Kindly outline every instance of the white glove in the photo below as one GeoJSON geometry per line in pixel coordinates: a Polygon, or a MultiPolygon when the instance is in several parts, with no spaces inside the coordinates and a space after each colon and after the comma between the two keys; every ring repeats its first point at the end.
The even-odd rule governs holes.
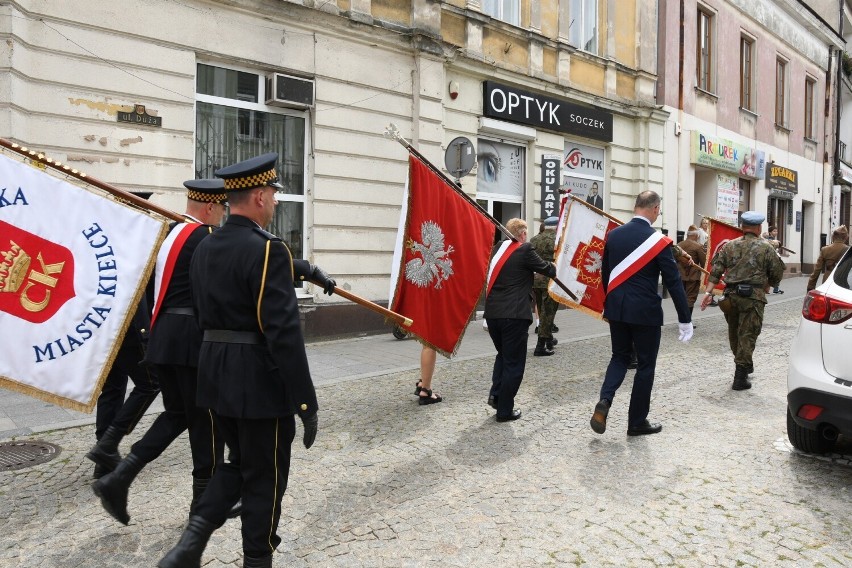
{"type": "Polygon", "coordinates": [[[686,323],[678,323],[679,331],[679,341],[686,343],[693,337],[694,330],[693,329],[693,324],[690,322],[686,323]]]}

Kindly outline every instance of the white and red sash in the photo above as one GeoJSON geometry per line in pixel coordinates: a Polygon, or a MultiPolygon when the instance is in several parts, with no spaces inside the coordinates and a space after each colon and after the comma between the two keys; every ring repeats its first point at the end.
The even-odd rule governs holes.
{"type": "Polygon", "coordinates": [[[190,222],[192,223],[177,223],[168,234],[161,246],[158,253],[155,267],[154,282],[154,303],[151,320],[151,327],[153,327],[159,311],[161,307],[172,276],[178,255],[189,236],[201,223],[190,222]]]}
{"type": "Polygon", "coordinates": [[[655,231],[638,247],[629,255],[625,258],[611,271],[607,288],[607,294],[632,276],[642,268],[653,258],[665,248],[673,243],[672,239],[660,233],[655,231]]]}
{"type": "Polygon", "coordinates": [[[509,257],[521,244],[519,241],[504,240],[501,244],[490,263],[488,275],[486,295],[489,293],[496,279],[509,257]]]}

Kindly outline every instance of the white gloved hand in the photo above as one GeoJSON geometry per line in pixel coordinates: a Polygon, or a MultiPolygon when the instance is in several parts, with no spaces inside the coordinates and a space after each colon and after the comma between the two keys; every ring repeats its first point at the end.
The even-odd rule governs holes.
{"type": "Polygon", "coordinates": [[[679,331],[679,341],[686,343],[693,337],[694,330],[693,329],[693,324],[690,322],[686,323],[678,323],[679,331]]]}

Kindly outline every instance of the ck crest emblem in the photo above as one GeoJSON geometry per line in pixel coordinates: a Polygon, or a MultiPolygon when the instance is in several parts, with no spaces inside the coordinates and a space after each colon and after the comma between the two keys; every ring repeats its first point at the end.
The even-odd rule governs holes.
{"type": "Polygon", "coordinates": [[[33,323],[41,323],[48,320],[69,300],[75,296],[74,287],[74,266],[73,255],[67,248],[44,239],[0,220],[0,310],[9,314],[33,323]]]}
{"type": "Polygon", "coordinates": [[[439,225],[432,221],[424,221],[421,227],[421,234],[422,244],[409,237],[406,243],[406,248],[416,255],[421,255],[407,262],[405,266],[405,279],[421,288],[431,285],[434,281],[434,289],[440,289],[443,282],[453,275],[453,262],[448,256],[455,250],[451,245],[445,248],[443,231],[439,225]]]}

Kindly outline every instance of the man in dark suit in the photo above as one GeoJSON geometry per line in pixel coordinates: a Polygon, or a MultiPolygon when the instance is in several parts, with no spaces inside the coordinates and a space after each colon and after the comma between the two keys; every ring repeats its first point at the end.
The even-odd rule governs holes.
{"type": "Polygon", "coordinates": [[[496,409],[496,420],[501,423],[521,418],[521,411],[514,408],[514,398],[518,391],[523,378],[527,352],[528,329],[532,322],[532,311],[531,304],[534,272],[554,278],[557,272],[553,264],[542,259],[527,240],[527,226],[525,221],[516,218],[507,221],[507,228],[517,240],[502,242],[492,260],[489,272],[484,315],[488,326],[488,332],[497,351],[492,374],[492,385],[487,404],[496,409]]]}
{"type": "Polygon", "coordinates": [[[127,502],[130,484],[144,466],[153,461],[182,433],[188,429],[193,465],[193,495],[191,512],[206,487],[215,469],[223,460],[223,441],[215,430],[210,410],[196,408],[197,371],[202,335],[195,317],[190,290],[190,261],[198,244],[220,224],[225,212],[226,196],[222,180],[189,180],[183,183],[188,190],[186,210],[187,223],[174,223],[158,254],[153,288],[154,314],[145,362],[153,366],[160,381],[163,399],[164,410],[115,470],[93,484],[93,490],[109,513],[121,523],[128,524],[127,502]]]}
{"type": "Polygon", "coordinates": [[[592,182],[591,186],[590,191],[586,199],[586,202],[601,210],[603,209],[603,200],[599,193],[598,182],[592,182]]]}
{"type": "Polygon", "coordinates": [[[232,504],[242,497],[242,534],[245,568],[266,568],[272,566],[272,553],[281,540],[277,534],[282,496],[286,488],[297,413],[304,425],[304,446],[309,449],[316,437],[318,404],[307,361],[294,283],[296,279],[315,282],[331,295],[336,282],[318,268],[303,260],[293,260],[286,245],[278,238],[260,228],[269,224],[274,216],[277,190],[281,189],[274,166],[279,155],[270,153],[215,171],[223,181],[232,213],[223,227],[204,239],[197,247],[190,268],[193,302],[204,338],[200,350],[197,405],[212,410],[214,420],[231,452],[230,461],[217,467],[177,545],[157,564],[161,568],[200,567],[202,553],[213,531],[225,521],[232,504]]]}
{"type": "Polygon", "coordinates": [[[663,426],[647,421],[663,321],[662,300],[657,290],[660,275],[673,300],[679,319],[679,340],[686,342],[692,337],[693,330],[686,296],[679,272],[671,250],[671,239],[660,234],[651,225],[659,216],[661,201],[659,195],[648,189],[637,196],[634,208],[634,218],[629,222],[611,231],[607,236],[602,259],[602,283],[607,293],[604,306],[604,318],[609,321],[612,349],[612,354],[594,413],[590,421],[592,429],[599,434],[604,433],[609,409],[616,392],[624,380],[634,344],[638,359],[638,365],[633,385],[628,415],[628,436],[659,433],[663,426]]]}

